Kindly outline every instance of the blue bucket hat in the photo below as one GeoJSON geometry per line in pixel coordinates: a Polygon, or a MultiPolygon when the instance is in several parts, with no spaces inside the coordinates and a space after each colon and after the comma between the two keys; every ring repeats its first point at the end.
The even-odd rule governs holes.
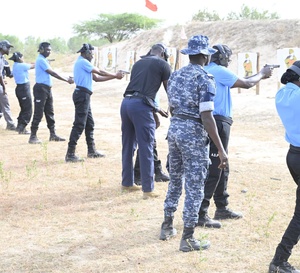
{"type": "Polygon", "coordinates": [[[188,55],[196,55],[198,54],[211,55],[218,51],[210,47],[209,46],[209,40],[207,36],[201,35],[195,35],[190,38],[188,43],[188,47],[179,51],[183,54],[188,55]]]}

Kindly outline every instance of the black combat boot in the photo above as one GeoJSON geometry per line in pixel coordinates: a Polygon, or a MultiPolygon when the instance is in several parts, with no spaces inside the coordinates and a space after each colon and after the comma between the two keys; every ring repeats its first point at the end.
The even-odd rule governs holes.
{"type": "Polygon", "coordinates": [[[87,157],[90,158],[97,158],[106,157],[104,156],[106,155],[101,152],[96,150],[95,144],[93,142],[92,144],[88,144],[88,150],[87,157]]]}
{"type": "Polygon", "coordinates": [[[210,228],[221,228],[221,226],[222,226],[220,222],[212,219],[209,217],[207,213],[199,213],[198,223],[195,225],[198,226],[210,228]]]}
{"type": "Polygon", "coordinates": [[[19,125],[18,123],[17,129],[15,130],[17,130],[19,134],[30,134],[30,132],[25,129],[26,125],[19,125]]]}
{"type": "Polygon", "coordinates": [[[54,129],[50,129],[50,134],[49,141],[55,141],[57,142],[64,141],[67,140],[63,138],[58,136],[58,134],[57,136],[54,129]]]}
{"type": "Polygon", "coordinates": [[[164,173],[162,169],[161,162],[159,159],[156,164],[156,161],[155,164],[154,170],[155,176],[155,182],[166,182],[170,180],[169,176],[165,173],[164,173]]]}
{"type": "Polygon", "coordinates": [[[67,153],[65,157],[65,161],[68,162],[76,163],[77,162],[82,162],[85,160],[82,158],[78,157],[75,153],[75,148],[77,147],[68,147],[68,149],[67,153]]]}
{"type": "Polygon", "coordinates": [[[31,134],[28,142],[31,144],[40,144],[43,142],[37,138],[37,134],[35,133],[37,133],[37,129],[33,129],[31,126],[31,134]]]}
{"type": "Polygon", "coordinates": [[[300,271],[296,269],[288,262],[286,258],[285,259],[279,256],[275,255],[269,266],[269,273],[300,273],[300,271]]]}
{"type": "Polygon", "coordinates": [[[161,226],[160,240],[168,240],[173,237],[177,234],[177,230],[173,227],[173,218],[175,217],[166,217],[165,215],[164,221],[161,226]]]}
{"type": "Polygon", "coordinates": [[[194,235],[194,227],[191,228],[185,227],[184,228],[180,244],[180,246],[179,250],[185,252],[187,252],[197,250],[204,250],[209,248],[210,247],[210,243],[208,240],[204,240],[200,241],[194,238],[193,233],[194,235]]]}
{"type": "Polygon", "coordinates": [[[221,207],[223,208],[217,208],[215,212],[214,219],[217,220],[234,219],[238,219],[243,218],[243,214],[239,212],[235,212],[230,209],[226,207],[221,207]]]}
{"type": "Polygon", "coordinates": [[[141,178],[139,170],[137,171],[135,168],[134,170],[134,183],[137,185],[142,185],[141,178]]]}

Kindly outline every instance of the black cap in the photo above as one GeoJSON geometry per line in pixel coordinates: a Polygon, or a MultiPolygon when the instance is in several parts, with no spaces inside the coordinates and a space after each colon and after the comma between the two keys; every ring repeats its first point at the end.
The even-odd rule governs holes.
{"type": "Polygon", "coordinates": [[[94,48],[91,44],[85,43],[84,43],[80,50],[77,51],[77,53],[82,53],[90,50],[94,50],[94,48]]]}
{"type": "Polygon", "coordinates": [[[1,41],[0,42],[0,48],[7,47],[8,48],[13,47],[15,46],[11,45],[9,41],[5,40],[1,41]]]}
{"type": "Polygon", "coordinates": [[[9,59],[9,60],[13,60],[14,62],[18,62],[23,56],[23,54],[19,52],[14,52],[13,54],[9,59]]]}

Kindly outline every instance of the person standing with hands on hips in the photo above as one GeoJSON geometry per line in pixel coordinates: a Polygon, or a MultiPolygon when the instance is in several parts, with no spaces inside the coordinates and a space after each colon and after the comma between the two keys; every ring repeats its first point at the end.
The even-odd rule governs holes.
{"type": "Polygon", "coordinates": [[[99,151],[96,150],[94,139],[94,120],[92,114],[90,103],[90,98],[93,92],[92,89],[92,85],[93,81],[100,82],[116,79],[122,79],[124,75],[123,71],[119,71],[115,74],[112,74],[94,67],[91,62],[94,55],[94,47],[90,44],[85,43],[77,52],[81,54],[77,59],[74,65],[74,79],[76,86],[73,95],[73,100],[75,108],[75,117],[69,139],[67,152],[65,157],[65,161],[74,163],[83,161],[84,160],[75,154],[77,143],[83,131],[85,131],[86,141],[88,150],[87,157],[92,158],[98,158],[106,156],[99,151]]]}
{"type": "Polygon", "coordinates": [[[225,168],[227,161],[227,155],[217,132],[217,128],[212,113],[214,107],[213,102],[216,92],[214,79],[202,68],[209,62],[211,54],[216,53],[215,49],[209,47],[209,40],[207,36],[201,35],[196,35],[189,38],[188,47],[181,50],[182,54],[189,55],[189,64],[172,73],[168,83],[167,93],[171,115],[171,120],[167,135],[169,150],[169,170],[170,180],[166,197],[164,203],[164,220],[161,226],[160,240],[167,240],[176,235],[177,231],[173,226],[173,222],[174,214],[177,209],[180,197],[182,193],[184,184],[185,190],[185,197],[183,211],[183,218],[184,226],[181,240],[179,250],[185,252],[209,248],[210,242],[206,240],[200,241],[194,238],[194,231],[198,218],[198,213],[204,194],[204,186],[208,171],[209,161],[209,135],[216,145],[220,162],[218,168],[225,168]]]}
{"type": "Polygon", "coordinates": [[[31,119],[32,115],[32,100],[30,87],[29,76],[28,71],[35,68],[35,64],[24,63],[23,54],[19,52],[14,52],[12,56],[8,59],[14,61],[12,69],[13,76],[16,84],[15,93],[19,103],[20,107],[20,112],[18,118],[17,130],[19,134],[30,134],[26,129],[26,127],[29,123],[31,119]]]}
{"type": "Polygon", "coordinates": [[[122,141],[122,191],[131,191],[140,190],[140,187],[134,184],[133,155],[137,145],[139,149],[139,157],[141,181],[143,194],[143,199],[154,198],[159,196],[154,191],[154,160],[153,153],[156,124],[153,112],[158,113],[164,117],[168,117],[168,113],[156,106],[155,101],[156,95],[162,83],[166,91],[167,86],[167,82],[171,73],[171,69],[167,61],[168,55],[167,49],[162,43],[154,44],[149,53],[134,64],[131,71],[130,81],[126,88],[120,110],[121,119],[122,141]]]}
{"type": "MultiPolygon", "coordinates": [[[[281,78],[281,83],[285,85],[279,89],[275,96],[275,104],[277,111],[285,130],[285,139],[289,144],[289,149],[286,156],[286,163],[290,173],[296,185],[296,203],[293,216],[282,237],[281,241],[278,245],[273,258],[269,266],[269,273],[300,273],[300,270],[296,270],[288,261],[289,258],[292,252],[293,247],[298,243],[300,236],[300,128],[299,124],[300,108],[300,61],[295,61],[286,71],[281,78]]],[[[287,201],[282,199],[278,201],[286,202],[287,201]]]]}
{"type": "Polygon", "coordinates": [[[37,132],[44,113],[46,119],[48,130],[49,128],[50,134],[49,141],[65,141],[65,139],[58,136],[55,131],[54,109],[53,106],[52,83],[52,77],[70,84],[75,83],[71,77],[67,77],[60,75],[52,69],[48,60],[47,59],[51,53],[52,48],[49,42],[41,42],[38,49],[39,54],[36,60],[35,67],[35,78],[36,82],[33,87],[34,103],[34,112],[32,121],[31,126],[31,134],[29,140],[29,144],[39,144],[43,142],[37,138],[37,132]]]}
{"type": "MultiPolygon", "coordinates": [[[[231,88],[241,88],[248,89],[254,86],[262,80],[269,78],[272,74],[272,70],[268,67],[264,67],[256,74],[246,78],[241,78],[227,68],[231,60],[232,50],[226,45],[217,44],[212,47],[217,51],[212,56],[209,64],[203,68],[210,74],[213,75],[216,82],[216,95],[214,99],[214,105],[213,116],[216,122],[219,136],[226,151],[228,154],[228,148],[230,132],[230,129],[233,122],[232,117],[232,107],[231,88]]],[[[242,213],[238,212],[235,212],[228,208],[228,199],[229,195],[227,191],[229,172],[229,164],[223,169],[219,169],[220,160],[218,156],[218,149],[212,140],[210,143],[210,157],[211,163],[209,167],[209,172],[204,191],[204,198],[199,211],[199,221],[196,225],[214,228],[221,228],[221,223],[216,220],[233,219],[238,219],[243,217],[242,213]],[[213,196],[216,207],[214,218],[215,220],[211,219],[208,215],[208,209],[210,204],[210,200],[213,196]]]]}

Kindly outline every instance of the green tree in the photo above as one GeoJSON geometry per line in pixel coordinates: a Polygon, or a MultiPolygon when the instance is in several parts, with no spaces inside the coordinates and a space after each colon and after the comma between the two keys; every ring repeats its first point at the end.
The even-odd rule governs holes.
{"type": "Polygon", "coordinates": [[[97,19],[89,21],[85,21],[79,24],[75,24],[73,27],[74,31],[79,35],[90,37],[96,37],[106,39],[111,43],[115,41],[120,41],[125,40],[131,37],[141,30],[146,29],[150,29],[156,27],[161,20],[156,19],[152,19],[135,13],[125,13],[121,14],[99,14],[97,19]]]}
{"type": "Polygon", "coordinates": [[[25,61],[28,62],[34,62],[38,54],[37,52],[39,43],[40,43],[40,40],[38,40],[34,37],[33,36],[29,36],[25,38],[24,47],[24,53],[23,51],[25,61]]]}
{"type": "Polygon", "coordinates": [[[9,42],[15,47],[11,49],[11,53],[14,52],[18,51],[22,51],[23,49],[23,44],[22,42],[18,37],[10,35],[2,35],[0,32],[0,41],[5,40],[9,41],[9,42]]]}
{"type": "Polygon", "coordinates": [[[57,37],[52,39],[51,39],[48,41],[51,45],[52,50],[56,52],[57,53],[59,53],[63,54],[69,52],[68,45],[67,47],[67,43],[63,38],[57,37]]]}
{"type": "Polygon", "coordinates": [[[76,52],[81,48],[84,43],[89,43],[93,45],[93,46],[97,46],[99,47],[108,43],[110,43],[105,39],[92,39],[82,36],[73,36],[75,37],[71,37],[68,41],[68,47],[71,51],[75,53],[76,52]]]}
{"type": "Polygon", "coordinates": [[[268,13],[270,12],[266,10],[262,11],[259,11],[255,8],[251,8],[245,5],[242,5],[241,10],[239,13],[230,12],[227,16],[226,20],[243,20],[247,19],[252,20],[258,20],[275,19],[279,19],[279,15],[276,13],[268,13]]]}
{"type": "Polygon", "coordinates": [[[222,18],[214,11],[210,12],[206,9],[200,10],[192,17],[192,20],[197,21],[211,21],[230,20],[247,20],[245,19],[254,20],[276,19],[279,19],[279,15],[276,13],[270,13],[267,10],[259,11],[255,8],[251,8],[245,5],[242,5],[240,12],[237,13],[233,12],[227,13],[229,14],[225,17],[227,18],[222,18]]]}
{"type": "Polygon", "coordinates": [[[218,21],[222,20],[218,14],[214,11],[210,12],[206,9],[202,10],[199,10],[197,14],[195,14],[192,18],[193,21],[218,21]]]}

